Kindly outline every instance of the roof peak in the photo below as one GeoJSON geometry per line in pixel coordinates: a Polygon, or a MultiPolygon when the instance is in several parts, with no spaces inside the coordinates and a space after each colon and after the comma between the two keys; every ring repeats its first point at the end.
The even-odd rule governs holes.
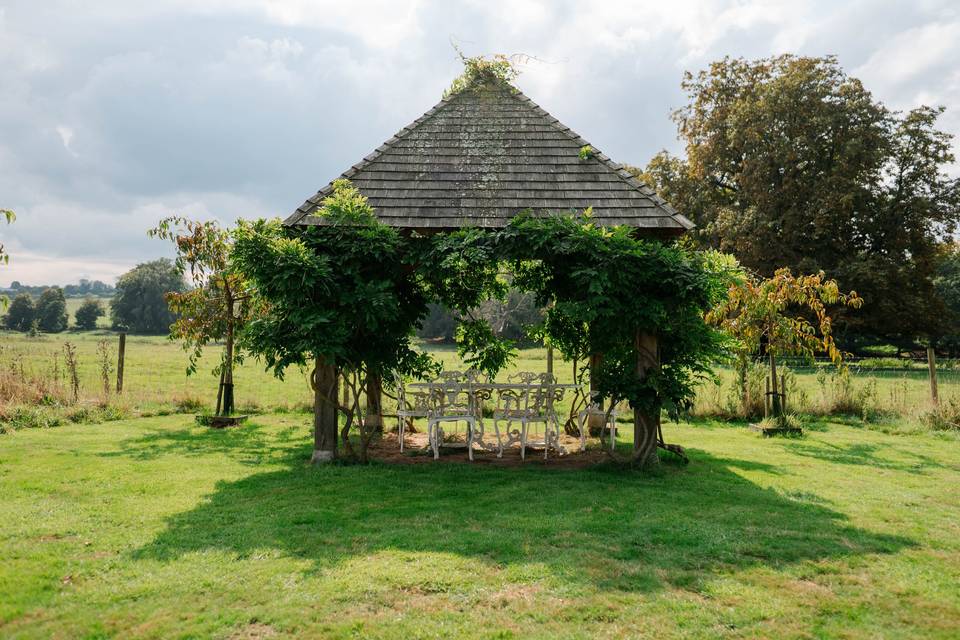
{"type": "MultiPolygon", "coordinates": [[[[545,111],[503,77],[475,73],[451,86],[444,99],[341,175],[369,197],[378,218],[394,227],[447,229],[465,226],[500,227],[521,209],[559,213],[593,207],[595,221],[608,226],[622,224],[672,236],[694,227],[647,186],[600,151],[580,154],[589,143],[545,111]],[[490,88],[490,99],[484,98],[484,88],[490,88]]],[[[286,224],[320,224],[313,214],[332,187],[328,184],[287,219],[286,224]]]]}

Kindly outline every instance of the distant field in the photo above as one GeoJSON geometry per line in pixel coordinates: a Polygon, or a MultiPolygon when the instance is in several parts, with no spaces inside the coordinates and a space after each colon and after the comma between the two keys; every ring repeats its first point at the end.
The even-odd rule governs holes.
{"type": "MultiPolygon", "coordinates": [[[[70,297],[66,299],[67,311],[69,319],[69,327],[75,327],[75,315],[76,311],[83,302],[85,298],[81,297],[70,297]]],[[[110,308],[109,306],[111,298],[93,298],[100,301],[103,306],[106,314],[98,320],[98,327],[103,328],[110,328],[110,320],[109,316],[110,308]]]]}
{"type": "MultiPolygon", "coordinates": [[[[208,350],[195,376],[186,376],[187,357],[179,345],[161,336],[128,336],[123,402],[133,409],[165,405],[184,400],[198,400],[210,407],[215,401],[218,380],[209,373],[220,356],[219,348],[208,350]]],[[[0,367],[21,366],[28,375],[47,376],[55,366],[63,367],[63,344],[67,340],[77,346],[82,395],[93,402],[101,399],[102,387],[97,361],[97,342],[106,340],[115,366],[117,335],[109,331],[68,332],[31,338],[19,333],[0,332],[0,367]]],[[[871,409],[915,421],[916,414],[930,407],[927,371],[917,369],[909,371],[880,371],[852,373],[849,393],[863,397],[871,409]]],[[[266,371],[255,359],[249,358],[236,372],[236,398],[239,406],[254,409],[295,408],[309,405],[312,399],[305,373],[293,367],[282,382],[266,371]]],[[[811,410],[829,401],[837,392],[841,382],[834,376],[806,370],[790,374],[788,406],[795,411],[811,410]]],[[[718,415],[735,400],[732,371],[720,367],[718,374],[719,385],[709,381],[701,385],[694,413],[718,415]]],[[[523,349],[510,370],[503,372],[502,377],[519,370],[546,371],[546,349],[523,349]]],[[[960,372],[954,368],[939,373],[941,398],[960,397],[960,372]]],[[[428,349],[449,368],[464,368],[453,347],[426,345],[428,349]]],[[[563,382],[573,381],[572,363],[563,361],[557,356],[554,371],[563,382]]]]}

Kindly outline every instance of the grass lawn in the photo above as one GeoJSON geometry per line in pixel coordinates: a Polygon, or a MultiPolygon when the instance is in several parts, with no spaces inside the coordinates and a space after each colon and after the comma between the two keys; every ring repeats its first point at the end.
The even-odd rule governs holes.
{"type": "Polygon", "coordinates": [[[298,637],[657,638],[690,637],[955,638],[960,636],[960,449],[956,435],[893,435],[830,423],[800,439],[763,439],[742,428],[709,423],[665,426],[667,439],[689,447],[692,463],[645,474],[609,467],[563,472],[535,460],[514,470],[463,464],[391,465],[310,467],[309,416],[300,413],[260,416],[237,430],[215,431],[194,426],[186,415],[19,431],[0,437],[0,637],[23,637],[298,637]]]}

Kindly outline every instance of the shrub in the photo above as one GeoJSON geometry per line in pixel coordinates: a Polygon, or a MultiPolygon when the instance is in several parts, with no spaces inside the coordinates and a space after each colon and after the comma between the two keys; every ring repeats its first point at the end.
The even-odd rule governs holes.
{"type": "Polygon", "coordinates": [[[75,313],[75,320],[77,328],[84,330],[92,330],[96,328],[98,319],[105,315],[105,310],[101,301],[87,296],[75,313]]]}
{"type": "Polygon", "coordinates": [[[932,430],[939,431],[960,431],[960,399],[954,398],[949,398],[934,408],[920,415],[921,424],[932,430]]]}
{"type": "Polygon", "coordinates": [[[7,314],[4,319],[4,324],[8,329],[25,332],[30,330],[36,316],[36,309],[32,298],[29,293],[24,292],[17,295],[10,304],[7,314]]]}
{"type": "Polygon", "coordinates": [[[57,333],[66,330],[68,323],[65,298],[62,290],[58,287],[52,287],[43,291],[36,305],[36,318],[39,330],[49,333],[57,333]]]}

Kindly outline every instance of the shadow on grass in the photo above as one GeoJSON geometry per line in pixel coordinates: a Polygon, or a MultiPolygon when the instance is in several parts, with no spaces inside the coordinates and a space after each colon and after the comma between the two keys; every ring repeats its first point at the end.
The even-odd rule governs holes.
{"type": "MultiPolygon", "coordinates": [[[[288,453],[283,468],[221,483],[198,507],[173,517],[154,541],[135,552],[135,558],[171,560],[192,552],[218,549],[241,558],[270,549],[311,561],[312,570],[323,571],[344,562],[386,550],[441,553],[476,559],[495,567],[524,563],[537,564],[567,583],[593,585],[602,590],[647,591],[670,585],[693,590],[712,574],[759,565],[769,566],[896,551],[914,544],[907,538],[875,533],[849,525],[842,514],[826,507],[816,497],[790,496],[758,486],[735,472],[742,469],[778,474],[778,468],[753,461],[717,457],[693,448],[689,468],[668,466],[654,475],[611,467],[566,471],[530,467],[506,469],[454,464],[431,465],[307,466],[308,449],[300,438],[292,447],[289,438],[278,440],[288,453]]],[[[169,439],[159,438],[150,445],[167,453],[220,452],[206,434],[194,431],[169,439]]],[[[256,446],[255,433],[246,438],[237,432],[238,447],[256,446]]]]}
{"type": "Polygon", "coordinates": [[[872,444],[835,444],[819,441],[815,442],[790,442],[783,445],[787,451],[795,455],[813,458],[834,464],[864,466],[879,469],[887,469],[916,474],[926,474],[929,470],[942,468],[945,466],[930,457],[899,447],[883,446],[872,444]],[[876,455],[881,452],[890,453],[892,449],[897,455],[908,459],[905,460],[894,460],[876,455]]]}
{"type": "Polygon", "coordinates": [[[122,441],[119,449],[100,453],[101,457],[125,457],[143,461],[147,461],[170,455],[200,457],[216,454],[226,455],[244,464],[260,465],[267,461],[275,462],[279,459],[293,464],[298,458],[295,446],[309,439],[310,433],[297,418],[290,418],[290,424],[277,428],[266,428],[254,419],[235,427],[220,429],[197,426],[192,416],[183,416],[183,428],[159,427],[122,441]]]}

